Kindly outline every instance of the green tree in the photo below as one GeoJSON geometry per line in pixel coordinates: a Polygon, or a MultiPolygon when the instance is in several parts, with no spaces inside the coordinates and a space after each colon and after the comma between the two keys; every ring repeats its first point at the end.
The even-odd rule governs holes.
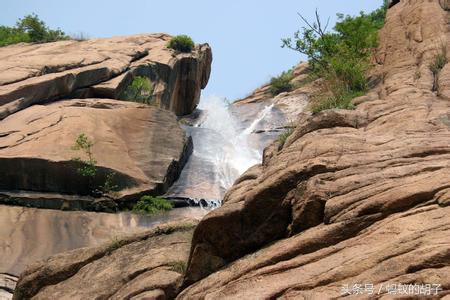
{"type": "Polygon", "coordinates": [[[77,138],[74,144],[71,148],[72,150],[85,152],[84,153],[87,159],[83,159],[78,157],[71,159],[82,164],[78,167],[77,172],[82,176],[88,178],[91,191],[91,193],[98,195],[108,195],[112,197],[116,196],[115,192],[119,190],[119,186],[115,184],[115,178],[116,174],[113,172],[109,172],[104,179],[104,183],[96,187],[94,185],[94,179],[98,173],[97,162],[94,157],[92,149],[95,143],[89,139],[83,132],[77,138]]]}
{"type": "Polygon", "coordinates": [[[95,160],[92,152],[92,148],[94,144],[83,132],[77,138],[74,144],[71,149],[76,151],[80,150],[84,152],[88,159],[84,160],[79,157],[72,158],[74,160],[82,163],[82,166],[78,168],[78,173],[83,176],[93,178],[97,174],[96,160],[95,160]]]}
{"type": "Polygon", "coordinates": [[[68,39],[64,32],[59,29],[53,30],[47,27],[44,21],[40,20],[36,14],[29,14],[18,20],[15,27],[0,26],[0,46],[4,46],[17,43],[24,42],[49,42],[68,39]]]}
{"type": "Polygon", "coordinates": [[[119,97],[120,99],[138,102],[147,104],[151,104],[152,101],[154,88],[152,83],[149,78],[142,76],[136,76],[131,83],[122,93],[119,97]]]}
{"type": "Polygon", "coordinates": [[[382,7],[369,14],[361,13],[357,16],[346,16],[338,13],[338,21],[332,31],[328,30],[329,21],[323,24],[316,10],[314,23],[299,15],[305,25],[301,29],[294,33],[294,37],[282,39],[282,46],[300,52],[308,57],[313,76],[324,78],[326,81],[324,94],[330,95],[319,101],[319,106],[314,111],[335,107],[342,108],[351,108],[351,96],[360,95],[367,90],[367,81],[366,74],[370,66],[370,60],[373,50],[378,44],[378,30],[383,26],[387,7],[385,3],[382,7]]]}
{"type": "Polygon", "coordinates": [[[66,39],[68,38],[60,29],[52,30],[47,27],[44,21],[40,20],[36,14],[31,14],[26,16],[21,19],[16,23],[16,28],[21,31],[27,33],[31,42],[48,42],[66,39]]]}

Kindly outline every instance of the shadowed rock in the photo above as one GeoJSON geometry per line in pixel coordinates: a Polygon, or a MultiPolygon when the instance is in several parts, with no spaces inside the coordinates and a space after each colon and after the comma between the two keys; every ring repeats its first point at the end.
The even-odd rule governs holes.
{"type": "Polygon", "coordinates": [[[171,112],[138,103],[103,99],[75,99],[43,105],[35,105],[12,115],[1,121],[0,138],[0,172],[5,175],[0,179],[0,190],[13,191],[3,193],[0,197],[4,203],[25,204],[37,207],[100,210],[114,210],[114,203],[95,205],[98,201],[89,196],[93,190],[103,185],[108,174],[114,173],[113,182],[120,189],[115,198],[119,201],[138,198],[143,194],[163,194],[177,178],[192,151],[192,142],[178,125],[176,118],[171,112]],[[97,175],[91,180],[78,174],[79,163],[73,160],[76,156],[87,160],[85,153],[71,149],[77,138],[83,132],[94,144],[92,151],[98,167],[97,175]],[[64,195],[82,195],[75,197],[68,197],[64,195]]]}

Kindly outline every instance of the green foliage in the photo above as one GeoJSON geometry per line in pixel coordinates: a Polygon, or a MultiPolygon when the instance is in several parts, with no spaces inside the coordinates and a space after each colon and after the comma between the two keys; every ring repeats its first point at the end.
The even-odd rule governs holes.
{"type": "Polygon", "coordinates": [[[92,151],[93,143],[83,132],[77,138],[74,145],[72,146],[72,150],[79,151],[83,151],[88,158],[87,160],[83,160],[79,157],[74,158],[73,160],[77,161],[82,163],[82,166],[78,168],[78,172],[81,176],[88,177],[93,177],[97,174],[96,160],[94,159],[92,151]]]}
{"type": "Polygon", "coordinates": [[[181,274],[185,274],[185,273],[187,269],[187,263],[184,261],[176,261],[169,264],[170,265],[172,270],[176,272],[181,274]]]}
{"type": "Polygon", "coordinates": [[[179,35],[172,37],[171,40],[170,40],[167,47],[173,49],[177,51],[184,52],[186,53],[191,52],[194,47],[194,43],[191,37],[190,37],[186,35],[179,35]]]}
{"type": "Polygon", "coordinates": [[[293,79],[293,72],[294,71],[290,70],[286,72],[282,72],[279,76],[275,77],[272,78],[270,82],[270,86],[269,90],[274,96],[279,94],[283,92],[288,92],[292,90],[293,86],[290,81],[293,79]]]}
{"type": "Polygon", "coordinates": [[[60,40],[64,40],[68,39],[64,32],[59,29],[53,30],[48,28],[44,22],[35,14],[31,14],[24,17],[18,20],[15,27],[0,26],[0,46],[4,46],[17,43],[24,42],[50,42],[60,40]]]}
{"type": "Polygon", "coordinates": [[[114,183],[115,180],[114,179],[116,174],[114,172],[110,172],[106,177],[104,184],[101,186],[100,187],[100,192],[105,195],[110,194],[110,195],[114,195],[115,192],[119,190],[119,186],[114,183]]]}
{"type": "Polygon", "coordinates": [[[133,210],[134,212],[148,214],[155,214],[161,211],[165,211],[170,210],[173,208],[173,204],[167,200],[162,198],[150,196],[144,196],[134,205],[133,210]]]}
{"type": "Polygon", "coordinates": [[[361,13],[357,16],[346,16],[338,14],[338,20],[332,32],[327,31],[328,23],[324,27],[316,10],[316,22],[311,23],[300,15],[306,25],[294,34],[294,39],[286,38],[282,40],[283,46],[301,53],[308,57],[313,76],[324,78],[327,84],[323,85],[329,88],[323,93],[332,95],[321,99],[322,103],[317,104],[313,110],[317,112],[323,109],[336,108],[352,108],[349,97],[361,94],[368,89],[366,73],[370,67],[370,60],[373,49],[378,46],[378,31],[384,24],[387,7],[386,2],[382,7],[369,14],[361,13]]]}
{"type": "Polygon", "coordinates": [[[4,26],[0,26],[0,46],[5,46],[22,42],[30,42],[30,39],[28,35],[24,32],[16,28],[4,26]]]}
{"type": "Polygon", "coordinates": [[[113,172],[108,173],[103,184],[99,186],[94,186],[94,179],[96,176],[98,171],[97,168],[97,162],[94,157],[92,150],[94,143],[82,132],[77,138],[74,144],[71,149],[75,151],[82,151],[88,158],[84,160],[78,157],[71,159],[82,164],[77,170],[78,174],[89,179],[90,188],[93,194],[102,195],[108,195],[112,197],[115,197],[115,192],[119,190],[119,186],[115,184],[115,173],[113,172]]]}
{"type": "Polygon", "coordinates": [[[442,45],[441,50],[440,52],[435,55],[432,62],[429,66],[434,78],[433,86],[432,91],[437,91],[439,87],[438,85],[439,81],[439,76],[438,76],[441,71],[448,62],[447,55],[447,49],[445,45],[442,45]]]}
{"type": "Polygon", "coordinates": [[[324,110],[336,108],[341,109],[354,109],[354,105],[352,104],[351,100],[357,97],[362,96],[365,94],[363,91],[343,91],[340,93],[336,93],[329,97],[325,97],[320,101],[318,101],[312,105],[311,110],[314,114],[324,110]]]}
{"type": "Polygon", "coordinates": [[[122,247],[127,243],[126,241],[115,236],[116,237],[111,238],[111,241],[107,249],[106,248],[106,253],[110,254],[114,251],[122,247]]]}
{"type": "Polygon", "coordinates": [[[294,131],[294,127],[288,127],[286,131],[279,135],[278,140],[281,147],[284,145],[287,139],[294,131]]]}
{"type": "Polygon", "coordinates": [[[154,89],[153,85],[149,78],[142,76],[136,76],[131,83],[123,92],[119,97],[120,99],[148,104],[152,104],[153,93],[154,89]]]}
{"type": "Polygon", "coordinates": [[[447,57],[447,48],[444,46],[443,46],[438,54],[436,54],[432,62],[429,66],[430,69],[434,76],[437,76],[443,68],[447,63],[448,62],[447,57]]]}

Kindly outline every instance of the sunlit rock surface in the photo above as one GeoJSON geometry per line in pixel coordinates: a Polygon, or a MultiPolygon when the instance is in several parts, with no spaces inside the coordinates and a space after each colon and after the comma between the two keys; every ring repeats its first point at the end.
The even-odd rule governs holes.
{"type": "Polygon", "coordinates": [[[52,255],[66,251],[89,246],[95,246],[105,242],[110,243],[127,234],[139,233],[159,224],[187,218],[195,220],[200,219],[207,211],[197,208],[180,208],[153,216],[138,215],[126,212],[118,214],[83,212],[66,212],[62,211],[0,205],[0,236],[4,238],[0,239],[0,273],[9,273],[17,276],[29,265],[37,261],[42,260],[52,255]]]}
{"type": "Polygon", "coordinates": [[[95,210],[102,210],[102,206],[98,208],[91,197],[72,197],[64,195],[78,195],[87,196],[106,181],[108,174],[114,174],[113,183],[119,190],[115,197],[117,201],[125,201],[138,198],[143,194],[163,194],[177,178],[192,151],[192,141],[179,126],[175,117],[171,112],[143,104],[109,99],[74,99],[43,105],[35,105],[9,116],[0,122],[0,172],[5,175],[0,179],[0,190],[13,192],[0,196],[2,202],[23,204],[38,207],[95,210]],[[80,134],[85,134],[93,144],[92,151],[98,171],[92,182],[78,173],[79,163],[73,160],[76,156],[87,161],[87,155],[81,151],[76,151],[71,148],[80,134]],[[15,201],[17,197],[21,202],[15,201]]]}
{"type": "Polygon", "coordinates": [[[179,53],[167,48],[171,35],[162,34],[148,34],[81,41],[63,41],[41,44],[18,44],[0,48],[0,119],[31,105],[66,98],[117,98],[135,76],[146,76],[150,78],[155,88],[154,93],[155,102],[159,107],[173,111],[177,116],[191,113],[198,104],[201,89],[206,87],[210,75],[212,56],[210,47],[206,44],[196,46],[192,53],[179,53]]]}
{"type": "MultiPolygon", "coordinates": [[[[325,111],[312,116],[304,114],[296,123],[296,128],[284,144],[277,142],[266,149],[262,166],[252,168],[238,180],[225,197],[223,206],[207,215],[195,230],[186,284],[192,284],[179,295],[179,299],[208,298],[234,299],[271,298],[294,299],[327,299],[340,297],[343,285],[372,284],[381,292],[378,298],[388,299],[386,284],[441,284],[440,299],[450,292],[450,271],[449,248],[450,212],[448,207],[450,196],[450,103],[447,98],[448,88],[444,81],[450,70],[446,65],[437,78],[440,84],[435,92],[435,80],[428,66],[444,46],[448,48],[448,14],[436,1],[401,1],[389,10],[386,24],[380,35],[380,46],[376,54],[377,64],[372,75],[384,79],[364,98],[359,100],[354,111],[325,111]]],[[[366,299],[368,294],[349,296],[345,298],[366,299]]]]}

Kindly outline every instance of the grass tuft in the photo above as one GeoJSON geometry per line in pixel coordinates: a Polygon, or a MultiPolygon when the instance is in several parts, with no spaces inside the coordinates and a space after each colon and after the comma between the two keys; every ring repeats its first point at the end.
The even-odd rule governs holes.
{"type": "Polygon", "coordinates": [[[167,211],[172,209],[173,208],[173,204],[167,200],[162,198],[150,196],[143,196],[133,207],[133,211],[137,213],[148,214],[155,214],[162,211],[167,211]]]}

